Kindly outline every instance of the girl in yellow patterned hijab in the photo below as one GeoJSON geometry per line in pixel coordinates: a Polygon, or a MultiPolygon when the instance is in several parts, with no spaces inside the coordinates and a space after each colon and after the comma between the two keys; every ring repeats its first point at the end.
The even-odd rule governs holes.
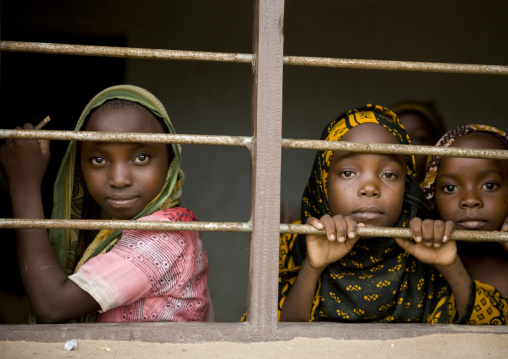
{"type": "MultiPolygon", "coordinates": [[[[311,224],[318,229],[326,229],[327,235],[285,235],[281,237],[279,264],[279,320],[296,321],[390,322],[422,322],[461,323],[471,320],[475,286],[467,286],[464,304],[460,309],[460,319],[452,290],[446,280],[434,266],[422,262],[401,247],[394,238],[356,238],[356,223],[376,227],[408,227],[410,220],[417,217],[428,217],[428,207],[423,193],[414,179],[414,156],[363,154],[345,151],[318,151],[311,174],[302,199],[301,222],[311,224]]],[[[389,143],[410,145],[409,139],[395,114],[386,108],[369,105],[349,111],[328,125],[323,132],[321,140],[389,143]]],[[[453,259],[453,244],[445,246],[453,259]]],[[[402,241],[407,250],[414,242],[402,241]]],[[[471,283],[469,276],[467,285],[471,283]]]]}

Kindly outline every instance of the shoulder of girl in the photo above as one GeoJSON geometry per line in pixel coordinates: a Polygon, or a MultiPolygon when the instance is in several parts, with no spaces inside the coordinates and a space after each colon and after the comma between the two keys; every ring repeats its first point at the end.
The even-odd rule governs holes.
{"type": "Polygon", "coordinates": [[[170,221],[197,221],[196,217],[192,211],[186,208],[182,207],[174,207],[166,209],[157,211],[146,217],[139,218],[139,220],[149,220],[170,221]]]}

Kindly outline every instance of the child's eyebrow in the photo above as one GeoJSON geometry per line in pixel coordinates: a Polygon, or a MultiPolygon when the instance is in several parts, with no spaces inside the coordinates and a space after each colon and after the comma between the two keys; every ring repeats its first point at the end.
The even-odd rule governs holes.
{"type": "Polygon", "coordinates": [[[146,147],[153,147],[157,145],[159,143],[132,143],[134,149],[136,149],[146,147]]]}
{"type": "Polygon", "coordinates": [[[99,147],[110,144],[121,144],[130,145],[134,148],[147,147],[152,147],[158,144],[159,143],[150,143],[138,142],[140,143],[132,142],[109,142],[103,141],[105,142],[96,142],[92,141],[91,143],[94,143],[96,147],[99,147]]]}
{"type": "MultiPolygon", "coordinates": [[[[488,169],[490,170],[486,170],[477,172],[478,175],[482,176],[486,176],[494,174],[497,174],[503,177],[505,177],[502,172],[496,169],[488,169]]],[[[458,173],[443,173],[438,176],[440,178],[453,178],[451,179],[458,178],[462,178],[464,177],[464,173],[462,171],[458,173]]]]}
{"type": "MultiPolygon", "coordinates": [[[[344,152],[344,154],[339,156],[337,160],[360,160],[361,155],[363,155],[363,153],[351,152],[344,152]]],[[[405,165],[405,161],[405,156],[403,161],[400,160],[399,156],[392,154],[379,154],[384,158],[380,161],[389,162],[394,162],[405,165]]]]}

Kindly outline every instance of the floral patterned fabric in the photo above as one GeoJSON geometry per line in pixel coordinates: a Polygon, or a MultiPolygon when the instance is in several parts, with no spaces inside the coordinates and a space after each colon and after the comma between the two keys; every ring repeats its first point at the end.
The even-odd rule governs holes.
{"type": "MultiPolygon", "coordinates": [[[[169,321],[208,321],[210,302],[207,291],[208,261],[198,232],[184,231],[165,232],[157,231],[125,230],[121,238],[109,252],[93,257],[80,267],[77,273],[69,277],[99,303],[102,309],[97,316],[97,322],[169,321]]],[[[196,221],[194,214],[185,208],[169,208],[140,219],[150,221],[196,221]]]]}

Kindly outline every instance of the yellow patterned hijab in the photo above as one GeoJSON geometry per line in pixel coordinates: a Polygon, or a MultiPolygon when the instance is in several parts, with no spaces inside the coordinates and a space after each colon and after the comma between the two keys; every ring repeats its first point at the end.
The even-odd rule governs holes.
{"type": "MultiPolygon", "coordinates": [[[[76,159],[78,145],[76,141],[71,141],[61,164],[54,187],[54,206],[52,214],[52,219],[82,219],[83,200],[87,193],[79,166],[79,159],[76,159]]],[[[97,255],[108,251],[114,246],[122,234],[122,230],[103,230],[97,233],[93,241],[86,249],[81,259],[77,255],[77,249],[83,237],[78,229],[67,229],[65,230],[52,230],[50,234],[51,242],[59,261],[65,272],[69,275],[75,272],[83,263],[97,255]]],[[[92,110],[97,108],[109,100],[120,99],[138,103],[151,111],[154,115],[163,120],[170,134],[175,133],[173,126],[163,105],[153,94],[141,88],[130,85],[119,85],[104,89],[92,99],[85,108],[76,124],[75,131],[80,131],[92,110]]],[[[175,155],[169,167],[165,183],[161,191],[133,220],[150,214],[158,210],[169,208],[179,205],[179,199],[185,179],[184,174],[180,169],[181,155],[181,147],[177,144],[171,144],[175,155]]]]}
{"type": "MultiPolygon", "coordinates": [[[[393,238],[366,238],[358,241],[349,254],[340,260],[328,266],[321,275],[316,292],[311,314],[311,321],[374,322],[446,322],[453,313],[448,312],[449,289],[445,280],[433,267],[420,262],[399,247],[393,238]]],[[[375,123],[388,129],[398,140],[402,144],[410,144],[409,138],[394,113],[387,108],[371,105],[362,108],[351,110],[329,124],[322,133],[321,140],[338,141],[352,128],[367,123],[375,123]]],[[[302,198],[301,220],[304,224],[309,216],[320,218],[325,214],[331,214],[328,203],[327,192],[327,178],[332,151],[318,151],[313,168],[302,198]]],[[[288,234],[281,237],[279,263],[279,314],[287,294],[297,277],[301,264],[306,256],[306,248],[305,235],[294,235],[288,234]]],[[[407,156],[407,167],[406,184],[402,212],[395,227],[407,227],[410,220],[417,215],[424,218],[428,217],[428,207],[423,193],[414,178],[414,161],[412,156],[407,156]]]]}

